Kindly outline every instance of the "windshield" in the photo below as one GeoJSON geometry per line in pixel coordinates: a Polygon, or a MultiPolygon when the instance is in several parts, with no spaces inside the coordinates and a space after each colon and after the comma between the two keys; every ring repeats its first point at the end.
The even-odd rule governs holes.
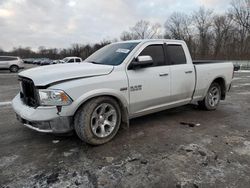
{"type": "Polygon", "coordinates": [[[121,64],[124,60],[129,54],[139,43],[116,43],[105,46],[90,56],[84,61],[97,64],[112,65],[117,65],[121,64]]]}
{"type": "Polygon", "coordinates": [[[69,58],[65,58],[61,61],[67,62],[69,58]]]}

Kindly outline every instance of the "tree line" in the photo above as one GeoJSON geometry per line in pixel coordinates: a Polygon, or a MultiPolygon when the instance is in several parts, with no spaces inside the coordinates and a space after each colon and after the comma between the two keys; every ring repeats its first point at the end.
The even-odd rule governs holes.
{"type": "Polygon", "coordinates": [[[111,43],[111,41],[102,41],[102,42],[94,44],[95,45],[85,44],[87,45],[82,44],[78,44],[76,43],[71,45],[71,47],[67,48],[60,49],[58,48],[46,48],[43,46],[39,46],[38,51],[34,51],[29,47],[24,47],[26,48],[20,47],[14,47],[13,50],[12,50],[8,52],[1,49],[0,50],[0,55],[17,56],[21,57],[22,58],[48,58],[54,60],[59,59],[63,59],[64,57],[73,56],[81,57],[84,59],[86,58],[93,53],[104,46],[111,43]]]}
{"type": "MultiPolygon", "coordinates": [[[[159,23],[152,23],[146,20],[141,20],[127,30],[121,33],[120,40],[153,39],[160,38],[184,40],[187,44],[190,50],[193,59],[201,59],[250,60],[250,0],[231,0],[230,7],[226,12],[220,14],[216,13],[212,10],[201,7],[197,10],[189,14],[181,12],[174,12],[168,17],[163,25],[159,23]]],[[[74,44],[70,47],[65,49],[39,47],[37,52],[32,51],[30,47],[22,48],[24,47],[13,48],[11,52],[6,52],[0,49],[0,55],[12,55],[19,56],[23,58],[46,57],[53,59],[60,59],[67,56],[78,56],[84,59],[100,48],[110,43],[119,40],[115,38],[113,41],[105,40],[92,45],[88,44],[74,44]]]]}

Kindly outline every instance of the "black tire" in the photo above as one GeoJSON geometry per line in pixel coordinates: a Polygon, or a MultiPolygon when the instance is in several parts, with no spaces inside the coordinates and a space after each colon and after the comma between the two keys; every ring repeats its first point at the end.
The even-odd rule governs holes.
{"type": "Polygon", "coordinates": [[[78,109],[74,118],[74,128],[79,138],[89,144],[94,145],[100,145],[105,143],[109,141],[115,136],[119,129],[121,122],[121,111],[118,103],[113,98],[104,96],[105,97],[101,97],[95,98],[89,101],[78,109]],[[99,137],[93,132],[91,127],[93,119],[93,115],[94,113],[101,104],[108,104],[112,105],[113,109],[114,110],[115,110],[117,114],[116,119],[117,120],[114,127],[112,131],[110,131],[109,135],[104,137],[99,137]]]}
{"type": "Polygon", "coordinates": [[[9,72],[17,73],[19,71],[19,67],[16,65],[11,65],[9,69],[11,71],[9,72]]]}
{"type": "Polygon", "coordinates": [[[203,100],[198,102],[200,108],[206,110],[211,111],[216,110],[216,109],[218,106],[220,102],[221,96],[221,88],[219,84],[215,82],[213,83],[212,83],[208,90],[206,95],[204,99],[203,100]],[[210,99],[211,101],[210,93],[211,93],[213,89],[217,89],[218,95],[218,101],[217,99],[215,103],[214,101],[214,105],[211,105],[210,99]]]}

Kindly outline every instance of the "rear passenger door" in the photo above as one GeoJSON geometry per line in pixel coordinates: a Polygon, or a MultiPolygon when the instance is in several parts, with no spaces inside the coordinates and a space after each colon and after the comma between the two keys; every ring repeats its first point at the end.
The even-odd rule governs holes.
{"type": "Polygon", "coordinates": [[[133,70],[127,70],[127,74],[129,83],[130,109],[130,113],[136,116],[136,114],[142,114],[149,111],[153,111],[156,108],[164,105],[169,102],[170,92],[170,71],[169,67],[166,63],[166,61],[163,44],[151,44],[153,45],[148,45],[139,50],[135,58],[139,56],[148,55],[152,57],[153,61],[153,65],[147,67],[143,67],[133,70]]]}
{"type": "Polygon", "coordinates": [[[195,84],[195,71],[192,62],[187,62],[187,59],[185,53],[181,44],[167,44],[166,48],[165,48],[168,60],[170,62],[171,80],[171,100],[174,102],[189,102],[191,99],[194,90],[195,84]]]}

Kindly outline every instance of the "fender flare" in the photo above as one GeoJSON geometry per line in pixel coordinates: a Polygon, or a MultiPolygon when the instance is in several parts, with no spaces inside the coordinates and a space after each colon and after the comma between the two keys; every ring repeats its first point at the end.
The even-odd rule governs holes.
{"type": "Polygon", "coordinates": [[[76,115],[75,114],[80,107],[85,103],[91,99],[102,96],[109,96],[115,98],[118,102],[121,107],[122,115],[122,122],[126,125],[122,127],[129,127],[129,104],[126,98],[123,94],[122,92],[112,89],[100,89],[98,90],[93,90],[83,94],[76,100],[72,103],[75,103],[72,108],[73,112],[73,115],[76,115]]]}
{"type": "Polygon", "coordinates": [[[220,75],[216,77],[208,84],[204,93],[203,96],[206,96],[207,92],[208,92],[209,88],[214,81],[218,79],[222,79],[225,85],[226,88],[226,80],[224,76],[220,75]]]}

